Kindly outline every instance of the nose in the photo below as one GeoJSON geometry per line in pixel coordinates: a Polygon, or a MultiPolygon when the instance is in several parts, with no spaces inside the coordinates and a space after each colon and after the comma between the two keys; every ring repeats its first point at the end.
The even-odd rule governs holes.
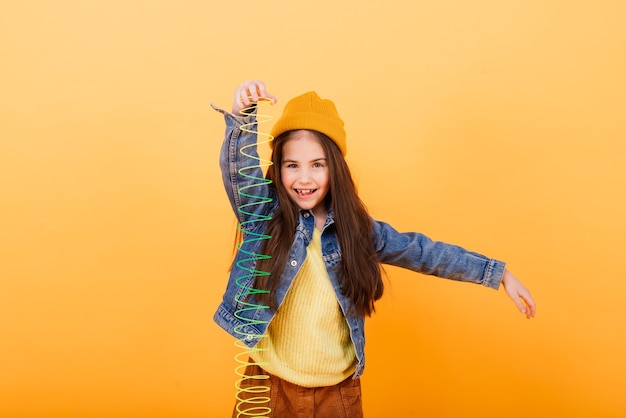
{"type": "Polygon", "coordinates": [[[312,178],[311,174],[309,170],[305,168],[303,168],[302,170],[301,168],[299,179],[300,183],[305,184],[307,184],[311,182],[311,178],[312,178]]]}

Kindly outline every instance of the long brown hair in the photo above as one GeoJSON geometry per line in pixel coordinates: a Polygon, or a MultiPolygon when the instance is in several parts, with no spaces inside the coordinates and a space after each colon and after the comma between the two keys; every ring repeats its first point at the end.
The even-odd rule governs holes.
{"type": "MultiPolygon", "coordinates": [[[[329,189],[326,199],[327,208],[332,208],[337,238],[342,255],[336,271],[340,281],[342,292],[351,302],[350,310],[361,316],[370,315],[374,312],[374,302],[382,296],[384,288],[381,267],[372,240],[373,227],[371,219],[363,203],[359,197],[348,166],[338,147],[328,136],[316,131],[311,131],[318,138],[326,156],[329,169],[329,189]]],[[[271,255],[271,259],[259,260],[256,270],[270,272],[270,275],[255,277],[255,288],[269,290],[269,293],[262,293],[255,296],[258,301],[270,306],[274,311],[278,308],[275,295],[293,240],[298,220],[299,208],[289,197],[281,182],[281,165],[283,157],[283,147],[294,131],[287,131],[274,139],[272,158],[273,163],[268,169],[266,177],[274,182],[270,186],[276,189],[279,205],[278,211],[268,223],[266,232],[271,238],[263,243],[261,253],[271,255]]]]}

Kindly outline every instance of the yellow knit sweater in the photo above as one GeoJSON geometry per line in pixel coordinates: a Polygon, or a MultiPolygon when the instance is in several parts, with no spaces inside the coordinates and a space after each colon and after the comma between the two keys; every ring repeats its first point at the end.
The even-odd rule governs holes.
{"type": "Polygon", "coordinates": [[[350,337],[349,328],[337,300],[322,258],[320,232],[315,228],[313,238],[307,249],[307,257],[291,286],[283,303],[268,328],[268,335],[257,344],[257,350],[251,356],[266,371],[292,383],[306,387],[330,386],[339,383],[355,372],[356,356],[350,337]]]}

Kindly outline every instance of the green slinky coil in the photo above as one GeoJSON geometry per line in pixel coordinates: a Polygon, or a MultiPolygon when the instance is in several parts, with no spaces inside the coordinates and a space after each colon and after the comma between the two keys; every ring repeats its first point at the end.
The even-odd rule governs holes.
{"type": "MultiPolygon", "coordinates": [[[[250,365],[256,365],[262,368],[263,364],[254,362],[250,355],[261,350],[255,346],[251,348],[245,343],[266,338],[266,335],[251,334],[245,331],[248,325],[266,324],[266,321],[251,319],[243,315],[249,311],[255,311],[259,309],[269,309],[269,306],[261,305],[251,302],[249,296],[268,293],[268,289],[259,289],[254,287],[256,277],[269,275],[269,272],[258,270],[255,267],[258,261],[270,258],[270,256],[243,250],[244,243],[271,239],[267,234],[251,232],[256,223],[269,221],[272,217],[254,212],[255,207],[269,203],[272,199],[268,197],[255,195],[252,189],[256,187],[268,186],[273,182],[257,174],[272,164],[270,160],[262,159],[256,151],[257,145],[267,143],[273,140],[273,136],[258,131],[258,124],[270,121],[273,117],[266,115],[257,114],[255,122],[242,125],[240,129],[245,132],[257,135],[257,143],[242,147],[239,151],[244,156],[257,160],[258,164],[240,168],[239,174],[254,181],[250,185],[243,187],[239,190],[239,195],[246,198],[247,203],[240,206],[236,209],[248,219],[238,225],[238,230],[241,234],[242,239],[238,246],[238,251],[248,256],[238,261],[237,266],[247,273],[236,279],[237,284],[241,289],[235,301],[243,308],[236,311],[234,315],[244,323],[236,327],[235,332],[240,336],[234,344],[242,350],[234,358],[239,364],[234,371],[240,377],[235,384],[237,391],[237,417],[268,417],[271,413],[269,391],[270,387],[259,383],[268,380],[269,376],[264,374],[256,375],[246,375],[246,368],[250,365]],[[253,154],[247,152],[251,147],[253,154]],[[266,139],[260,140],[260,135],[266,139]]],[[[253,115],[259,104],[270,102],[272,100],[260,98],[258,103],[241,111],[242,114],[253,115]]]]}

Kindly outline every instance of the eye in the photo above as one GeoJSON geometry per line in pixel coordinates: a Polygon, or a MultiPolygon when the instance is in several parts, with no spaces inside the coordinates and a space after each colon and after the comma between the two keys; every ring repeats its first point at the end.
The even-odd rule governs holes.
{"type": "Polygon", "coordinates": [[[317,168],[321,168],[325,167],[325,164],[321,162],[317,162],[313,164],[313,167],[317,168]]]}
{"type": "Polygon", "coordinates": [[[283,166],[286,168],[297,168],[297,164],[293,163],[287,163],[283,166]]]}

